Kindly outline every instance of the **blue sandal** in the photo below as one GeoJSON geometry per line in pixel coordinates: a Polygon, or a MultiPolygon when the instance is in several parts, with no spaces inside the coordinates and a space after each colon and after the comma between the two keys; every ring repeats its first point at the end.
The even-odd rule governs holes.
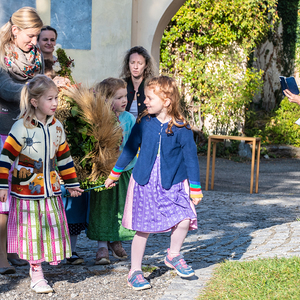
{"type": "Polygon", "coordinates": [[[128,277],[128,285],[132,287],[135,290],[142,290],[151,288],[151,286],[149,282],[144,278],[143,273],[142,271],[134,271],[130,277],[128,277]]]}

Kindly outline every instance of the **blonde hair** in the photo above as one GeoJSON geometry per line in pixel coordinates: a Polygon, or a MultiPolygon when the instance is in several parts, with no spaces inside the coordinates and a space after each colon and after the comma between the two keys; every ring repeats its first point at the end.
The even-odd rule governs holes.
{"type": "MultiPolygon", "coordinates": [[[[171,117],[171,121],[168,124],[166,131],[167,134],[173,134],[172,127],[174,125],[177,127],[185,127],[190,129],[188,122],[185,119],[181,111],[180,102],[180,94],[177,85],[176,81],[172,78],[167,76],[159,76],[155,77],[145,82],[145,88],[152,89],[155,94],[164,102],[168,99],[170,100],[170,104],[167,108],[167,114],[171,117]]],[[[137,119],[139,123],[143,116],[148,115],[148,111],[144,110],[140,117],[137,119]]]]}
{"type": "Polygon", "coordinates": [[[96,93],[100,93],[101,96],[108,100],[112,98],[114,98],[113,97],[119,89],[124,88],[126,89],[127,87],[127,83],[122,79],[109,77],[105,79],[99,83],[97,83],[95,87],[95,91],[96,93]]]}
{"type": "Polygon", "coordinates": [[[32,80],[25,84],[21,92],[20,111],[19,119],[23,118],[23,123],[26,128],[32,128],[38,125],[36,122],[32,122],[35,116],[35,109],[31,102],[32,98],[39,100],[41,96],[43,96],[45,92],[52,88],[58,91],[57,87],[54,82],[50,78],[45,75],[40,74],[35,76],[32,80]]]}
{"type": "Polygon", "coordinates": [[[37,12],[34,8],[30,7],[23,7],[13,13],[9,21],[0,28],[0,66],[6,70],[7,68],[4,62],[5,53],[5,49],[6,45],[13,42],[14,38],[12,32],[12,27],[13,25],[17,26],[20,30],[23,30],[31,28],[43,28],[43,23],[37,12]]]}

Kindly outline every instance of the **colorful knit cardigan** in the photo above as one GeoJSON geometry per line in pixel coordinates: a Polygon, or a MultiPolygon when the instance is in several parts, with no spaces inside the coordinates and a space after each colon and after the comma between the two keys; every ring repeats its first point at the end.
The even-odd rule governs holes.
{"type": "Polygon", "coordinates": [[[53,196],[57,196],[61,194],[60,183],[60,178],[57,172],[58,170],[64,182],[66,188],[78,187],[79,185],[73,162],[67,142],[62,124],[52,116],[47,121],[46,126],[38,121],[34,128],[26,128],[23,123],[23,119],[16,121],[13,126],[4,145],[0,158],[0,189],[8,189],[8,183],[9,171],[14,161],[15,162],[13,170],[11,186],[11,195],[23,199],[38,200],[53,196]]]}

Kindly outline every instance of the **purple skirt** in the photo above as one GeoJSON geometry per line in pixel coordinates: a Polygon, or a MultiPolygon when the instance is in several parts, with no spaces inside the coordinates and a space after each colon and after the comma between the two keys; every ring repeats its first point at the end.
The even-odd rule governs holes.
{"type": "Polygon", "coordinates": [[[152,169],[149,181],[146,185],[139,185],[131,176],[128,188],[123,218],[122,223],[123,227],[137,231],[151,233],[168,231],[185,219],[190,219],[190,225],[189,230],[193,230],[197,229],[197,217],[194,205],[193,204],[189,197],[189,186],[187,180],[174,185],[168,190],[164,189],[161,184],[160,165],[160,160],[158,155],[152,169]]]}

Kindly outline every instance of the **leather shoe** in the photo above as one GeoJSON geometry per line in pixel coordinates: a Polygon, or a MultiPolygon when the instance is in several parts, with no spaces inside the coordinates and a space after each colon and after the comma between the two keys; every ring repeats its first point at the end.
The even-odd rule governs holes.
{"type": "Polygon", "coordinates": [[[114,257],[121,260],[124,260],[128,258],[128,256],[125,250],[122,245],[121,241],[117,241],[110,243],[109,241],[108,244],[108,249],[110,249],[111,250],[114,257]]]}
{"type": "Polygon", "coordinates": [[[16,266],[25,266],[29,263],[27,261],[19,258],[17,259],[13,258],[9,258],[9,257],[7,258],[10,263],[16,266]]]}
{"type": "Polygon", "coordinates": [[[110,264],[108,249],[104,247],[100,247],[102,248],[99,248],[96,254],[96,259],[95,264],[98,265],[103,265],[110,264]]]}
{"type": "Polygon", "coordinates": [[[8,274],[12,274],[16,273],[16,269],[12,266],[8,267],[0,268],[0,274],[3,275],[8,274]]]}

